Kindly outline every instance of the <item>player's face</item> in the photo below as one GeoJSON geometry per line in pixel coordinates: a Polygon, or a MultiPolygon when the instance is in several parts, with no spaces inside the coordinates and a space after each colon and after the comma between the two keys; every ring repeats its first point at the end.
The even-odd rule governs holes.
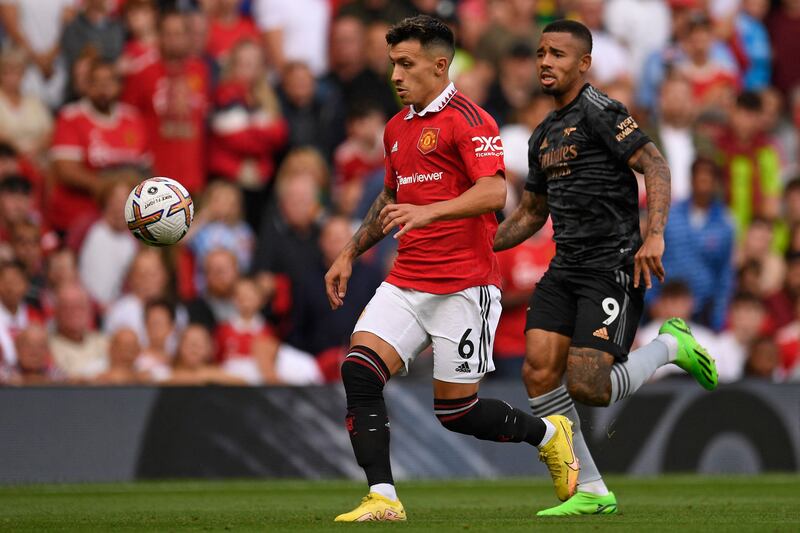
{"type": "Polygon", "coordinates": [[[591,64],[591,56],[585,52],[583,44],[569,33],[549,32],[543,34],[536,54],[537,69],[543,92],[554,96],[558,96],[566,93],[578,83],[582,83],[582,76],[589,68],[591,64]]]}
{"type": "Polygon", "coordinates": [[[442,77],[447,75],[448,58],[436,53],[437,48],[425,49],[418,40],[409,40],[390,46],[389,55],[392,66],[392,82],[395,87],[399,98],[404,105],[413,105],[419,109],[423,108],[438,95],[442,77]]]}

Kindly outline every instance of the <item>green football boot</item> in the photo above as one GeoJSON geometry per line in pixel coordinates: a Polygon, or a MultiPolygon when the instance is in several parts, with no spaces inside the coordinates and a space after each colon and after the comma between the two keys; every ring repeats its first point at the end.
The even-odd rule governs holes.
{"type": "Polygon", "coordinates": [[[564,516],[587,515],[600,515],[617,514],[617,502],[614,494],[610,491],[607,495],[599,496],[591,493],[578,491],[569,499],[563,503],[557,506],[539,511],[536,516],[564,516]]]}
{"type": "Polygon", "coordinates": [[[718,384],[718,374],[715,362],[706,349],[697,342],[685,321],[679,318],[669,318],[659,329],[660,334],[669,334],[676,338],[678,345],[678,349],[675,364],[693,376],[702,387],[710,391],[715,389],[718,384]]]}

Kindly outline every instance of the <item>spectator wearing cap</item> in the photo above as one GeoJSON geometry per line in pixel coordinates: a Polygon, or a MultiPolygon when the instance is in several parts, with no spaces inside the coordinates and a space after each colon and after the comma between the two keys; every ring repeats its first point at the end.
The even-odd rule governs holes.
{"type": "MultiPolygon", "coordinates": [[[[83,8],[71,22],[65,26],[61,41],[62,54],[69,73],[79,57],[86,48],[94,48],[98,53],[100,58],[107,61],[116,61],[122,53],[125,41],[125,31],[122,23],[111,12],[112,4],[106,0],[83,0],[83,8]]],[[[74,95],[74,87],[69,90],[69,95],[74,95]]]]}
{"type": "Polygon", "coordinates": [[[42,100],[51,108],[57,108],[63,101],[65,88],[68,78],[68,70],[62,58],[60,41],[64,25],[69,23],[75,16],[79,2],[75,0],[1,0],[0,5],[0,17],[5,35],[14,46],[23,50],[30,59],[25,72],[22,84],[24,94],[35,95],[42,100]]]}
{"type": "Polygon", "coordinates": [[[500,61],[499,70],[494,82],[490,87],[488,97],[484,107],[495,119],[499,127],[513,121],[517,113],[526,105],[536,88],[536,62],[531,45],[523,41],[516,41],[502,57],[500,61]]]}
{"type": "Polygon", "coordinates": [[[736,225],[738,235],[743,235],[753,217],[762,217],[773,222],[779,215],[782,189],[781,176],[782,163],[777,150],[765,131],[761,113],[762,107],[760,95],[752,92],[744,92],[738,96],[730,118],[729,124],[714,141],[716,152],[716,158],[723,166],[723,183],[726,201],[732,210],[736,225]]]}
{"type": "Polygon", "coordinates": [[[56,185],[51,198],[49,213],[53,226],[63,233],[84,229],[100,215],[100,200],[115,183],[123,182],[131,185],[147,175],[151,159],[148,147],[149,140],[144,121],[136,109],[118,101],[121,83],[113,64],[96,60],[90,65],[87,97],[62,108],[58,117],[51,154],[56,185]]]}
{"type": "Polygon", "coordinates": [[[24,53],[21,49],[10,48],[0,52],[0,138],[11,144],[20,153],[32,160],[41,163],[49,145],[53,126],[53,121],[49,110],[35,94],[24,94],[22,86],[22,82],[27,63],[24,53]]]}
{"type": "Polygon", "coordinates": [[[207,65],[200,59],[192,56],[187,15],[176,11],[169,11],[162,14],[159,23],[159,60],[130,77],[126,81],[122,99],[139,110],[145,122],[147,137],[151,143],[153,154],[153,169],[156,175],[177,178],[193,194],[202,190],[206,180],[206,121],[209,109],[210,91],[210,79],[207,65]]]}
{"type": "Polygon", "coordinates": [[[71,378],[85,379],[94,377],[108,369],[108,342],[106,336],[95,330],[92,305],[87,292],[79,283],[73,282],[64,284],[55,290],[54,332],[50,340],[50,350],[57,365],[71,378]]]}
{"type": "MultiPolygon", "coordinates": [[[[717,331],[721,330],[725,323],[728,305],[734,289],[735,274],[732,262],[735,242],[734,227],[729,211],[720,197],[720,169],[714,162],[708,159],[697,159],[691,166],[691,196],[687,199],[673,204],[664,234],[665,246],[663,264],[671,280],[683,280],[691,290],[694,306],[690,313],[693,320],[717,331]]],[[[647,301],[657,298],[660,286],[656,284],[647,294],[647,301]]]]}
{"type": "Polygon", "coordinates": [[[86,287],[92,298],[102,308],[108,308],[121,294],[125,275],[137,252],[138,246],[137,242],[128,229],[124,216],[124,206],[130,191],[125,183],[117,183],[109,190],[104,198],[102,216],[90,226],[80,246],[78,265],[81,282],[86,287]]]}

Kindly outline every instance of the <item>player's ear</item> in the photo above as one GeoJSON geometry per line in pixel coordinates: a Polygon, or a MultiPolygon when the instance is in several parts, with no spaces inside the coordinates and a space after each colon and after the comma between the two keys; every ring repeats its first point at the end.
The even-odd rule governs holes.
{"type": "Polygon", "coordinates": [[[434,65],[436,74],[438,76],[446,75],[448,73],[450,61],[447,57],[443,56],[439,56],[441,57],[436,58],[434,65]]]}
{"type": "Polygon", "coordinates": [[[592,56],[587,53],[582,56],[579,61],[579,71],[581,74],[585,74],[591,66],[592,60],[592,56]]]}

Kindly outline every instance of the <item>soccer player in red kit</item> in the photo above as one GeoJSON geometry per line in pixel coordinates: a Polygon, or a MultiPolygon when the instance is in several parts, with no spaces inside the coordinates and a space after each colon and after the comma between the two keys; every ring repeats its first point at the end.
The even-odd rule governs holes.
{"type": "Polygon", "coordinates": [[[400,247],[394,266],[358,320],[351,338],[351,346],[341,370],[347,398],[346,425],[358,464],[365,470],[370,492],[356,509],[336,517],[336,521],[405,520],[405,511],[396,494],[390,464],[388,419],[382,391],[390,376],[406,370],[420,352],[432,344],[434,361],[433,379],[435,415],[446,429],[484,440],[527,443],[540,448],[540,458],[548,465],[559,498],[565,500],[575,491],[578,468],[572,449],[570,423],[563,417],[536,418],[499,400],[477,397],[481,377],[493,370],[492,354],[493,336],[500,313],[500,273],[492,245],[497,225],[494,212],[504,206],[506,194],[502,145],[494,119],[457,91],[447,76],[454,52],[454,37],[448,26],[430,16],[418,16],[404,20],[389,30],[386,37],[393,66],[392,80],[401,100],[409,106],[389,120],[384,133],[385,185],[356,234],[334,262],[325,277],[328,298],[334,310],[343,303],[354,260],[395,228],[400,247]]]}

